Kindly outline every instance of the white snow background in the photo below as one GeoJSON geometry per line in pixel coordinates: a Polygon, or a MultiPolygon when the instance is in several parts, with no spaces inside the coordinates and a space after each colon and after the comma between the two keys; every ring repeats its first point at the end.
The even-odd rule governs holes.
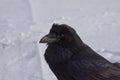
{"type": "Polygon", "coordinates": [[[56,80],[55,76],[53,74],[50,70],[44,59],[44,52],[47,46],[47,45],[43,44],[39,44],[39,41],[41,37],[48,33],[53,23],[60,23],[58,24],[64,23],[69,25],[73,27],[77,32],[84,42],[94,49],[97,52],[112,62],[120,62],[120,30],[120,0],[0,0],[0,80],[56,80]]]}

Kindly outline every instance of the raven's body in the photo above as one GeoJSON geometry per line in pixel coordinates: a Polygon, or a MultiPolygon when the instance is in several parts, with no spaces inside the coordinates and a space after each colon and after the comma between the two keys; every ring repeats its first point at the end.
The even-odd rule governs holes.
{"type": "MultiPolygon", "coordinates": [[[[58,79],[59,80],[120,80],[120,67],[113,64],[95,52],[88,46],[82,42],[82,41],[78,36],[76,32],[70,27],[66,25],[58,25],[54,24],[49,34],[53,34],[54,33],[58,35],[60,34],[61,36],[62,36],[62,38],[57,36],[56,37],[59,38],[58,40],[52,39],[54,42],[48,41],[48,48],[46,50],[45,54],[45,58],[49,66],[58,79]],[[63,36],[61,33],[62,34],[66,34],[63,36]]],[[[54,36],[55,38],[55,34],[54,36]]],[[[53,36],[51,37],[53,38],[53,36]]],[[[43,41],[45,41],[44,39],[43,41]]]]}

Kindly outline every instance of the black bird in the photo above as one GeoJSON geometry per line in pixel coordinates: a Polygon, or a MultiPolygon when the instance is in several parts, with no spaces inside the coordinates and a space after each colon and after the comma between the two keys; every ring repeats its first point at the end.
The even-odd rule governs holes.
{"type": "Polygon", "coordinates": [[[82,41],[76,32],[73,28],[65,24],[53,24],[51,29],[48,35],[44,36],[40,41],[40,43],[47,43],[48,45],[47,49],[46,50],[44,55],[45,57],[45,59],[48,64],[50,68],[56,76],[58,80],[120,80],[120,64],[118,63],[114,63],[114,64],[107,60],[103,57],[98,54],[82,41]]]}

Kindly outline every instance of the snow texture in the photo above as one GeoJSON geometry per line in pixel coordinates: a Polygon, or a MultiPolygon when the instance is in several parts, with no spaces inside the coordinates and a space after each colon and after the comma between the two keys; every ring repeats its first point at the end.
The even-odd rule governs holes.
{"type": "Polygon", "coordinates": [[[120,9],[119,11],[120,5],[119,6],[120,1],[118,0],[68,0],[16,0],[0,0],[0,80],[57,80],[49,68],[44,59],[44,52],[47,46],[47,45],[43,44],[39,44],[39,41],[41,37],[48,33],[53,23],[59,23],[59,24],[63,23],[67,24],[71,26],[75,29],[82,39],[82,40],[96,51],[101,55],[112,62],[120,62],[120,36],[119,38],[120,30],[120,9]]]}

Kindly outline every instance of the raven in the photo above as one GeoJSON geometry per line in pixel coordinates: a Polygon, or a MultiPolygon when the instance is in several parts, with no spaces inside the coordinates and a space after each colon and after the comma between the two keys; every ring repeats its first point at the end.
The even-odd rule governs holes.
{"type": "Polygon", "coordinates": [[[50,68],[53,72],[57,78],[59,80],[120,80],[120,64],[118,63],[112,63],[103,57],[98,54],[81,40],[81,39],[76,32],[71,26],[64,24],[53,24],[51,29],[49,33],[40,40],[40,43],[47,43],[48,45],[47,49],[46,50],[44,55],[45,59],[48,64],[50,68]]]}

